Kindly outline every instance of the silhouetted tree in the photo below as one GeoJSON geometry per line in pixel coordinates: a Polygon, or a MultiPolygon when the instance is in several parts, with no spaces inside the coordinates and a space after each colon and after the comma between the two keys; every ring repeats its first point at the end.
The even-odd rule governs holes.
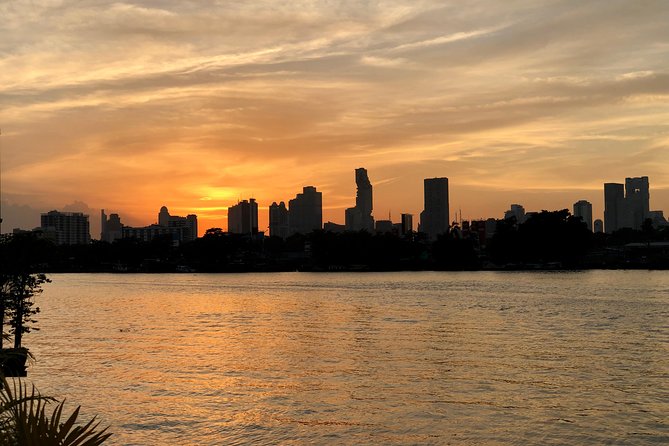
{"type": "Polygon", "coordinates": [[[570,265],[575,265],[582,258],[593,243],[593,235],[581,219],[571,216],[567,209],[556,211],[543,211],[529,215],[527,220],[516,228],[506,222],[498,223],[496,232],[491,242],[490,252],[495,261],[503,263],[513,262],[534,263],[559,262],[570,265]]]}
{"type": "MultiPolygon", "coordinates": [[[[9,318],[10,333],[14,335],[14,349],[20,348],[22,343],[22,335],[34,329],[34,315],[39,313],[39,308],[34,306],[33,296],[42,292],[42,285],[50,281],[43,273],[37,272],[37,267],[41,262],[43,253],[49,242],[38,239],[33,234],[18,234],[16,235],[3,235],[0,241],[0,257],[2,264],[2,272],[0,276],[0,318],[2,329],[0,334],[4,334],[4,328],[7,318],[9,318]]],[[[0,347],[2,347],[2,336],[0,336],[0,347]]]]}

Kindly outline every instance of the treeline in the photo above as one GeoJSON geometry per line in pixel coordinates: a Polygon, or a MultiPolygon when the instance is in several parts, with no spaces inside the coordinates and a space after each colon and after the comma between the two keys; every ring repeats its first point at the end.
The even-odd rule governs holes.
{"type": "Polygon", "coordinates": [[[214,227],[194,241],[175,247],[170,237],[144,242],[133,239],[118,240],[113,243],[94,241],[89,245],[57,246],[42,240],[37,241],[42,270],[48,272],[230,272],[253,271],[358,271],[520,269],[596,268],[669,268],[669,228],[654,228],[648,220],[641,231],[625,229],[612,234],[593,234],[580,219],[573,216],[566,210],[536,212],[520,225],[512,219],[499,221],[491,239],[457,227],[432,242],[423,234],[415,232],[402,237],[391,233],[371,234],[363,231],[338,233],[318,231],[307,234],[296,234],[284,240],[280,238],[231,234],[214,227]]]}

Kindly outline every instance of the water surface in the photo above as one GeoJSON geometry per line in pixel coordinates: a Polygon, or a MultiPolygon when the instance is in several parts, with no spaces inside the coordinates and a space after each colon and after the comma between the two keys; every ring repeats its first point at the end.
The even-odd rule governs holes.
{"type": "Polygon", "coordinates": [[[322,444],[533,444],[537,445],[668,444],[669,435],[669,273],[630,270],[550,273],[447,272],[339,274],[282,273],[278,274],[178,275],[55,275],[38,298],[40,331],[25,335],[25,343],[38,358],[29,370],[29,377],[43,393],[67,398],[69,405],[82,404],[84,417],[96,415],[115,432],[109,445],[322,444]]]}

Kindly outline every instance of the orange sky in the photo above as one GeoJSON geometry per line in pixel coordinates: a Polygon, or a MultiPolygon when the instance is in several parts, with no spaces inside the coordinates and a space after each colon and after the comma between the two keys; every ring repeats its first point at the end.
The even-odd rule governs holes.
{"type": "Polygon", "coordinates": [[[344,209],[355,204],[354,168],[366,167],[374,187],[374,214],[377,219],[406,212],[419,214],[422,208],[422,178],[444,176],[450,179],[452,212],[461,209],[463,218],[501,217],[511,203],[522,203],[527,210],[571,208],[572,203],[583,198],[593,202],[595,218],[602,217],[603,182],[624,182],[625,176],[650,176],[652,208],[669,211],[669,5],[666,1],[461,1],[219,2],[153,1],[149,2],[17,1],[0,3],[0,106],[3,232],[40,225],[37,212],[53,209],[91,211],[95,238],[99,208],[119,213],[125,224],[144,225],[155,222],[162,204],[174,215],[198,214],[201,232],[212,226],[227,228],[226,209],[240,198],[255,197],[261,205],[260,228],[267,227],[267,207],[272,201],[289,200],[307,184],[323,192],[324,221],[344,222],[344,209]]]}

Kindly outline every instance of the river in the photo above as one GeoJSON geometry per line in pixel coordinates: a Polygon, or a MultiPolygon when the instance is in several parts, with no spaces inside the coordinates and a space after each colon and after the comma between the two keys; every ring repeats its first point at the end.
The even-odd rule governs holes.
{"type": "Polygon", "coordinates": [[[37,359],[29,366],[29,379],[44,394],[67,399],[67,408],[82,406],[82,418],[95,416],[114,433],[106,445],[328,444],[581,445],[669,444],[669,273],[648,271],[586,271],[582,272],[473,272],[205,274],[144,275],[54,274],[38,298],[38,330],[25,335],[24,341],[37,359]]]}

